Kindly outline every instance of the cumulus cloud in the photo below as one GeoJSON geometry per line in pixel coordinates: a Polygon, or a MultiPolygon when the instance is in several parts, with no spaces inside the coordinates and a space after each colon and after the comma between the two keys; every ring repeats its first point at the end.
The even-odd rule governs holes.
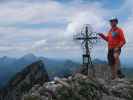
{"type": "Polygon", "coordinates": [[[41,2],[35,3],[19,2],[13,2],[1,4],[0,9],[1,9],[0,18],[0,22],[4,22],[1,24],[3,25],[5,21],[7,25],[8,24],[12,24],[14,23],[16,24],[17,22],[34,23],[39,23],[52,21],[61,20],[61,18],[64,16],[61,16],[63,12],[63,9],[60,3],[51,1],[47,2],[46,0],[46,3],[39,3],[41,2]]]}
{"type": "MultiPolygon", "coordinates": [[[[107,25],[107,18],[113,14],[111,13],[117,12],[118,14],[119,10],[115,11],[108,9],[104,8],[102,2],[99,2],[99,0],[88,2],[90,3],[85,3],[81,2],[84,0],[68,0],[70,1],[66,3],[64,2],[60,2],[60,0],[9,0],[1,0],[0,7],[0,37],[1,35],[0,44],[0,49],[1,53],[6,52],[3,54],[7,54],[10,55],[14,51],[19,55],[24,53],[33,52],[41,52],[45,51],[45,53],[49,54],[53,53],[54,56],[54,53],[58,54],[62,53],[62,55],[66,53],[66,52],[73,53],[78,52],[75,54],[79,55],[78,53],[81,51],[80,46],[76,44],[75,43],[72,39],[73,39],[72,35],[75,33],[79,32],[83,24],[91,24],[94,29],[94,31],[102,31],[106,29],[107,25]]],[[[127,7],[123,7],[122,9],[127,9],[127,7]]],[[[132,21],[127,21],[127,23],[131,22],[132,21]]],[[[129,25],[128,28],[130,28],[129,25]]]]}
{"type": "Polygon", "coordinates": [[[80,32],[81,28],[86,24],[89,24],[96,30],[94,31],[98,30],[97,31],[103,28],[104,25],[105,27],[105,22],[106,24],[105,20],[104,20],[102,15],[99,15],[95,13],[92,11],[82,11],[84,12],[79,12],[77,15],[73,16],[73,17],[70,23],[68,24],[67,29],[67,33],[71,33],[71,34],[80,32]]]}

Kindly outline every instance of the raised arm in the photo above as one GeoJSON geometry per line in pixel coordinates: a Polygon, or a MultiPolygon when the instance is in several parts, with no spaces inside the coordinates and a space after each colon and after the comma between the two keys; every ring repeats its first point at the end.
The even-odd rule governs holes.
{"type": "Polygon", "coordinates": [[[108,36],[106,36],[102,33],[97,34],[103,39],[106,41],[108,41],[108,36]]]}

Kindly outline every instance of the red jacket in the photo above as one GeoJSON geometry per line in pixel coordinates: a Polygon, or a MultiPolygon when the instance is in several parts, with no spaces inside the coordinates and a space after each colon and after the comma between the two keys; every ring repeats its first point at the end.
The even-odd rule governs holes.
{"type": "Polygon", "coordinates": [[[107,36],[103,35],[105,34],[100,34],[101,37],[108,42],[108,48],[112,48],[121,47],[126,43],[124,35],[123,30],[117,27],[115,28],[113,28],[109,31],[107,36]]]}

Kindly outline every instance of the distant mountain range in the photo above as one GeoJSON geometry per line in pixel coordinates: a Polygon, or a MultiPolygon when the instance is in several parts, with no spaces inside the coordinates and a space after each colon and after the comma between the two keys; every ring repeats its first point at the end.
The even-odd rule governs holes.
{"type": "Polygon", "coordinates": [[[14,75],[28,65],[38,60],[42,60],[46,67],[46,71],[47,70],[50,77],[51,78],[53,78],[53,76],[58,76],[63,77],[63,75],[65,75],[69,74],[73,71],[77,69],[80,65],[79,63],[74,62],[70,60],[59,60],[53,59],[42,57],[36,57],[35,55],[31,54],[27,54],[22,57],[17,59],[18,58],[13,58],[7,57],[5,56],[0,58],[0,86],[2,86],[14,75]]]}
{"type": "MultiPolygon", "coordinates": [[[[48,72],[48,74],[51,79],[55,76],[63,77],[68,75],[70,74],[78,68],[80,67],[80,63],[72,61],[73,60],[60,60],[54,59],[43,57],[38,57],[32,54],[27,54],[20,58],[13,58],[7,57],[5,56],[0,58],[0,86],[2,86],[14,75],[28,65],[38,60],[42,60],[45,65],[46,69],[48,72]]],[[[128,68],[124,69],[124,71],[127,75],[129,74],[131,78],[133,75],[132,73],[133,69],[126,69],[128,68]],[[130,75],[129,73],[130,71],[130,75]]],[[[96,59],[92,62],[95,64],[104,64],[107,62],[103,61],[99,60],[100,59],[96,59]]]]}

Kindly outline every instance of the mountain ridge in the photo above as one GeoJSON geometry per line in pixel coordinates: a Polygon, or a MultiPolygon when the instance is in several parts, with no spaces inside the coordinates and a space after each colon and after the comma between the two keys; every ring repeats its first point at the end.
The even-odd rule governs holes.
{"type": "Polygon", "coordinates": [[[22,94],[29,90],[31,88],[36,84],[40,84],[40,85],[47,81],[49,81],[49,78],[47,72],[45,68],[45,66],[41,60],[40,60],[38,61],[37,61],[31,64],[24,68],[19,72],[14,75],[4,87],[0,89],[0,100],[20,100],[22,94]]]}
{"type": "MultiPolygon", "coordinates": [[[[45,64],[43,60],[39,60],[27,66],[21,68],[23,69],[21,70],[11,78],[9,82],[4,88],[0,89],[0,100],[52,100],[102,100],[132,100],[133,96],[133,82],[129,80],[125,79],[121,79],[111,80],[111,71],[110,67],[106,64],[104,64],[106,62],[101,62],[102,64],[96,64],[101,61],[95,60],[94,68],[95,70],[95,76],[96,77],[92,76],[92,71],[91,66],[89,70],[88,68],[81,65],[79,68],[79,72],[73,72],[75,68],[77,69],[78,67],[72,66],[74,65],[72,61],[70,60],[65,61],[63,70],[59,71],[59,74],[62,73],[63,77],[54,75],[52,80],[50,80],[45,64]],[[90,73],[85,73],[83,72],[87,71],[90,73]],[[69,72],[69,74],[67,73],[63,73],[65,72],[69,72]]],[[[35,58],[32,55],[31,58],[35,58]]],[[[55,61],[56,63],[59,61],[55,61]]],[[[59,69],[62,67],[58,67],[59,69]]],[[[30,58],[29,56],[28,59],[30,58]]]]}
{"type": "MultiPolygon", "coordinates": [[[[125,79],[118,79],[112,80],[111,77],[111,71],[110,67],[106,64],[101,64],[103,65],[95,65],[95,67],[97,70],[95,73],[96,77],[90,75],[92,74],[85,75],[82,73],[76,73],[71,76],[70,76],[67,78],[63,78],[55,77],[54,80],[45,83],[41,86],[42,85],[37,85],[33,86],[29,92],[24,94],[22,97],[22,100],[132,100],[133,98],[133,81],[132,81],[125,79]]],[[[85,69],[83,70],[88,70],[86,69],[85,69]]]]}
{"type": "MultiPolygon", "coordinates": [[[[64,60],[55,59],[44,57],[38,57],[33,54],[29,53],[31,54],[27,54],[22,57],[18,58],[6,57],[8,56],[0,57],[0,58],[0,87],[4,86],[12,76],[16,73],[20,71],[25,67],[30,64],[38,60],[42,60],[45,65],[46,69],[48,70],[48,74],[49,74],[51,78],[49,79],[53,79],[54,76],[64,77],[65,75],[65,77],[70,75],[74,71],[78,68],[79,68],[80,65],[81,64],[68,59],[66,60],[62,59],[64,60]]],[[[132,73],[133,69],[129,68],[131,69],[123,68],[123,71],[126,75],[128,77],[131,79],[133,76],[133,74],[132,73]]],[[[104,64],[107,62],[103,61],[99,60],[100,59],[96,59],[92,62],[95,64],[104,64]]]]}
{"type": "MultiPolygon", "coordinates": [[[[49,59],[51,58],[41,57],[36,57],[35,55],[31,54],[26,54],[28,55],[24,55],[24,56],[17,59],[18,58],[13,58],[5,56],[0,58],[0,82],[1,80],[0,85],[0,87],[6,84],[11,77],[16,73],[20,71],[25,67],[30,64],[38,60],[42,60],[45,65],[46,69],[48,70],[50,75],[51,75],[51,77],[55,75],[58,75],[63,76],[63,74],[62,70],[64,70],[63,66],[64,67],[68,69],[67,70],[70,68],[66,66],[68,65],[64,66],[64,64],[68,61],[63,60],[49,59]],[[62,74],[59,73],[62,72],[62,74]],[[7,62],[4,62],[5,61],[7,62]]],[[[75,67],[76,68],[78,64],[72,61],[71,61],[75,67]]]]}

